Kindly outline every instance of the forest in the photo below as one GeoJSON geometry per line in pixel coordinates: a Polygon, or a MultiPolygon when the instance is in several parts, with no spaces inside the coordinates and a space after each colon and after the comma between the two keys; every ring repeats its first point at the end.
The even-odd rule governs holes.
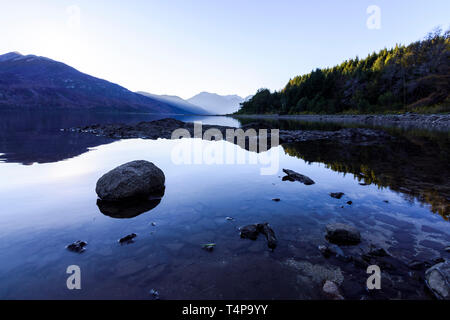
{"type": "Polygon", "coordinates": [[[241,108],[236,114],[345,114],[392,113],[414,112],[423,113],[445,113],[450,111],[449,91],[450,87],[450,30],[443,32],[441,28],[437,28],[423,39],[407,45],[398,45],[390,49],[385,48],[377,53],[369,54],[364,60],[356,57],[331,68],[317,69],[308,74],[298,76],[290,80],[282,90],[273,92],[267,89],[259,89],[253,98],[241,104],[241,108]]]}

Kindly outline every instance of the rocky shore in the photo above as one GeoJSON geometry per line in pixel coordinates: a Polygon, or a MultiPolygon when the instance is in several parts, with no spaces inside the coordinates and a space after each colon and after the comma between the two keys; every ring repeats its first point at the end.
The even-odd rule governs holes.
{"type": "MultiPolygon", "coordinates": [[[[62,130],[66,131],[95,134],[94,135],[116,139],[128,139],[132,138],[153,139],[163,138],[164,139],[171,139],[173,132],[177,129],[185,129],[189,133],[191,137],[195,137],[194,123],[185,122],[170,118],[147,122],[141,122],[133,125],[127,124],[112,124],[100,125],[100,124],[83,127],[79,127],[62,130]]],[[[365,145],[381,143],[394,138],[383,131],[364,128],[347,128],[335,131],[305,130],[279,130],[279,142],[283,143],[300,142],[322,140],[333,140],[342,143],[365,145]]],[[[266,124],[258,122],[254,122],[241,127],[244,130],[255,129],[257,133],[259,129],[268,129],[268,138],[271,139],[272,130],[277,128],[270,127],[266,124]]],[[[226,131],[229,129],[235,130],[240,128],[223,126],[209,125],[202,125],[202,139],[205,132],[210,129],[218,130],[225,139],[226,131]]]]}
{"type": "Polygon", "coordinates": [[[387,127],[395,127],[407,129],[415,129],[413,128],[442,131],[450,131],[450,114],[423,114],[405,113],[407,114],[395,115],[231,115],[235,118],[248,119],[272,119],[281,120],[279,119],[313,122],[322,122],[343,123],[387,127]]]}

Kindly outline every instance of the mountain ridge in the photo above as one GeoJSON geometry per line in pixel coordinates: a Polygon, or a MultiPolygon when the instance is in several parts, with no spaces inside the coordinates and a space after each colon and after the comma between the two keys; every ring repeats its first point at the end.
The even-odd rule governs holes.
{"type": "Polygon", "coordinates": [[[27,108],[34,109],[41,108],[94,110],[124,112],[137,112],[163,114],[192,114],[171,104],[137,94],[119,85],[81,72],[67,64],[44,57],[33,55],[23,55],[18,52],[10,52],[0,56],[0,109],[11,108],[27,108]]]}

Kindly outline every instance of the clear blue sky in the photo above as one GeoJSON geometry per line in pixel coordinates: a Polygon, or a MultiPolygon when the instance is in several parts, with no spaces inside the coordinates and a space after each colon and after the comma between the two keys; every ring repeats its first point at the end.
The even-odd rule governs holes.
{"type": "Polygon", "coordinates": [[[237,94],[244,96],[255,93],[258,88],[265,87],[275,90],[282,88],[291,77],[308,72],[317,67],[332,66],[357,55],[364,57],[370,52],[400,43],[407,43],[420,39],[438,25],[448,29],[450,21],[450,0],[417,0],[325,0],[321,1],[283,0],[148,0],[108,1],[22,0],[10,1],[2,0],[0,11],[0,54],[13,51],[44,56],[67,63],[83,72],[120,84],[134,91],[141,90],[159,94],[173,94],[187,98],[201,91],[215,92],[221,94],[237,94]],[[381,10],[381,29],[368,29],[366,22],[370,15],[366,11],[370,5],[377,5],[381,10]]]}

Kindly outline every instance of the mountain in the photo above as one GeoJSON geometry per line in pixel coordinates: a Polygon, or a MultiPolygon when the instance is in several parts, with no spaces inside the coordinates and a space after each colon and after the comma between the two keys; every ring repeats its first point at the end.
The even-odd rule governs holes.
{"type": "Polygon", "coordinates": [[[192,104],[181,98],[177,96],[167,95],[158,95],[140,91],[137,93],[154,99],[161,102],[170,104],[180,108],[189,112],[193,114],[200,115],[207,115],[212,113],[196,105],[192,104]]]}
{"type": "Polygon", "coordinates": [[[214,93],[202,92],[186,101],[190,103],[201,107],[209,112],[213,114],[220,114],[220,115],[233,113],[239,110],[240,106],[240,103],[244,102],[243,98],[237,95],[232,95],[222,96],[214,93]]]}
{"type": "Polygon", "coordinates": [[[66,64],[43,57],[32,55],[22,55],[17,52],[11,52],[0,56],[0,109],[11,108],[55,108],[62,109],[116,111],[174,114],[191,114],[192,112],[183,109],[176,105],[132,92],[118,85],[80,72],[66,64]]]}
{"type": "Polygon", "coordinates": [[[380,113],[403,112],[422,112],[433,113],[450,111],[450,31],[444,32],[437,30],[420,41],[416,41],[407,46],[398,44],[395,48],[381,50],[377,53],[370,54],[364,59],[355,58],[346,61],[332,68],[318,69],[308,74],[298,76],[289,81],[281,91],[271,92],[267,89],[260,89],[253,98],[243,104],[239,114],[264,114],[269,113],[288,114],[311,113],[380,113]]]}

